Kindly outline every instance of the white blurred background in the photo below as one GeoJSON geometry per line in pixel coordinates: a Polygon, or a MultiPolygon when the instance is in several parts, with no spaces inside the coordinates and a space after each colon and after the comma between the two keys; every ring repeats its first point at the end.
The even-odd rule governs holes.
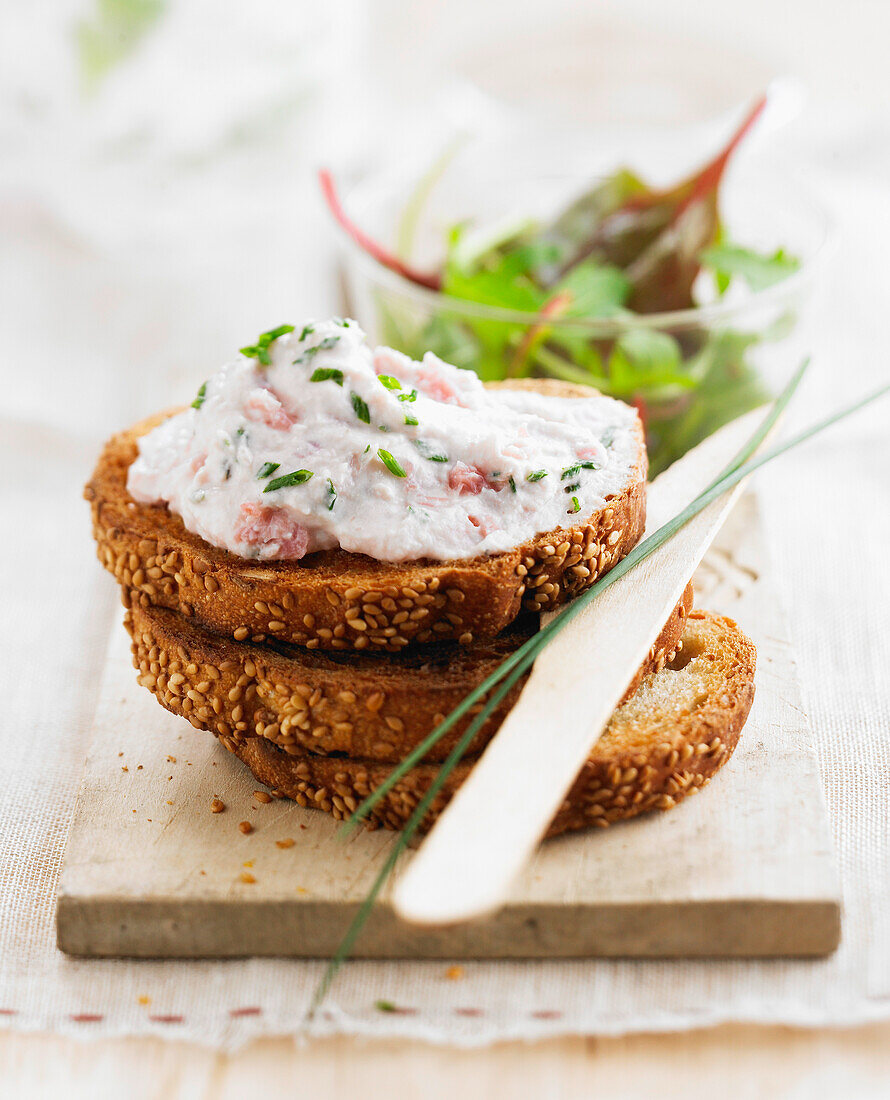
{"type": "MultiPolygon", "coordinates": [[[[890,243],[890,84],[886,64],[890,6],[882,0],[853,0],[842,6],[822,0],[751,0],[733,5],[705,0],[603,0],[595,5],[574,0],[326,0],[252,0],[32,0],[4,5],[0,17],[0,335],[3,351],[2,412],[17,421],[56,424],[93,439],[155,406],[179,400],[250,335],[277,322],[336,310],[338,292],[329,228],[316,191],[313,172],[324,162],[346,171],[376,163],[420,163],[456,131],[494,132],[521,121],[563,141],[632,150],[654,135],[687,166],[726,117],[777,77],[786,78],[783,105],[760,146],[798,162],[841,216],[843,279],[830,293],[833,314],[862,339],[882,341],[888,286],[884,255],[890,243]]],[[[823,339],[845,356],[852,350],[837,325],[823,339]]]]}

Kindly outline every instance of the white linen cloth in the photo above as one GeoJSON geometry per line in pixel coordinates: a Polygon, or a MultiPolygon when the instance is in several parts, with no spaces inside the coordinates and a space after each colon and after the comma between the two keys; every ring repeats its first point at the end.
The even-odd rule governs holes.
{"type": "MultiPolygon", "coordinates": [[[[254,332],[285,319],[329,312],[338,305],[329,243],[305,170],[290,189],[268,187],[248,157],[232,154],[209,195],[185,169],[170,182],[190,230],[182,241],[165,205],[135,172],[108,198],[88,164],[64,180],[52,175],[0,179],[0,507],[4,522],[0,551],[3,627],[0,633],[0,1027],[66,1032],[80,1036],[154,1034],[229,1047],[257,1036],[298,1032],[323,963],[274,960],[155,962],[70,960],[54,947],[54,893],[81,772],[108,625],[119,612],[112,584],[95,561],[81,488],[104,436],[148,411],[190,396],[205,373],[254,332]]],[[[886,401],[760,474],[759,483],[780,590],[785,594],[807,710],[815,730],[843,881],[843,942],[834,957],[820,961],[652,962],[608,961],[464,963],[462,980],[447,980],[445,963],[348,963],[312,1029],[470,1044],[567,1033],[600,1034],[698,1027],[728,1021],[841,1026],[890,1018],[890,489],[890,401],[886,401]],[[395,1014],[374,1007],[381,997],[400,1007],[395,1014]]],[[[824,166],[816,149],[808,167],[841,221],[841,244],[821,283],[812,335],[815,366],[787,427],[799,425],[887,378],[887,304],[890,299],[890,184],[824,166]]]]}

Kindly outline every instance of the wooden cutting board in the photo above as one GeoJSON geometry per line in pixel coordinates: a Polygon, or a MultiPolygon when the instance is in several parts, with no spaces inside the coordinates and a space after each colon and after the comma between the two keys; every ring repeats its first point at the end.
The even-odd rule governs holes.
{"type": "MultiPolygon", "coordinates": [[[[764,555],[756,498],[744,496],[696,575],[696,605],[735,616],[759,647],[755,705],[735,755],[708,787],[673,810],[603,829],[546,841],[501,911],[486,920],[444,929],[415,929],[397,921],[384,897],[378,904],[353,953],[366,957],[809,956],[828,954],[837,946],[840,930],[840,891],[811,732],[802,707],[794,658],[764,555]]],[[[285,801],[257,802],[258,785],[245,767],[208,736],[166,712],[135,681],[126,634],[120,625],[111,634],[96,722],[58,892],[57,943],[67,953],[89,956],[324,956],[332,954],[392,843],[392,833],[360,831],[344,844],[331,817],[285,801]],[[210,812],[215,797],[226,805],[222,813],[210,812]],[[238,828],[244,820],[254,827],[247,835],[238,828]]]]}

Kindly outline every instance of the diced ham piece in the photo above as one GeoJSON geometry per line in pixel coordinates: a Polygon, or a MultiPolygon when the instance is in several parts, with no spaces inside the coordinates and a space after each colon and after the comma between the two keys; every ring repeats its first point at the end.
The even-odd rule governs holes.
{"type": "Polygon", "coordinates": [[[272,429],[284,431],[289,430],[295,422],[272,391],[266,388],[253,389],[245,403],[245,414],[247,418],[255,422],[262,422],[272,429]]]}
{"type": "Polygon", "coordinates": [[[485,475],[477,467],[468,465],[458,460],[449,472],[448,483],[450,489],[457,491],[458,495],[470,494],[474,495],[480,493],[487,483],[485,475]]]}
{"type": "Polygon", "coordinates": [[[478,530],[480,537],[485,538],[494,531],[499,529],[498,525],[492,521],[491,517],[482,518],[474,515],[468,515],[468,519],[471,525],[478,530]]]}
{"type": "Polygon", "coordinates": [[[447,379],[431,364],[420,363],[416,372],[419,384],[424,394],[439,402],[462,406],[464,405],[457,391],[447,379]]]}
{"type": "Polygon", "coordinates": [[[235,539],[261,549],[278,547],[273,556],[278,559],[293,560],[302,558],[306,553],[309,543],[309,533],[304,527],[290,519],[283,510],[247,501],[241,506],[238,523],[235,529],[235,539]]]}
{"type": "Polygon", "coordinates": [[[404,362],[399,360],[391,354],[388,348],[381,347],[376,349],[373,358],[373,369],[377,375],[385,374],[391,376],[398,377],[401,370],[403,370],[404,362]]]}

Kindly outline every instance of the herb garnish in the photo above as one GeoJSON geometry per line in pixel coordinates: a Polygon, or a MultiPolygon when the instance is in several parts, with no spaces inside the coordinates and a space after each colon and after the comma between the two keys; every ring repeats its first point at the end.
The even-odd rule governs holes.
{"type": "Polygon", "coordinates": [[[419,451],[423,457],[431,461],[440,462],[446,462],[449,460],[447,455],[433,452],[429,444],[420,439],[413,439],[412,442],[419,451]]]}
{"type": "Polygon", "coordinates": [[[515,480],[511,474],[508,479],[508,483],[510,487],[512,493],[516,493],[517,491],[515,480]]]}
{"type": "Polygon", "coordinates": [[[403,393],[397,396],[399,401],[408,402],[412,402],[416,401],[417,395],[417,389],[413,389],[408,393],[403,393]]]}
{"type": "Polygon", "coordinates": [[[266,461],[261,467],[257,474],[257,479],[265,479],[269,477],[280,467],[280,463],[276,462],[266,461]]]}
{"type": "Polygon", "coordinates": [[[271,492],[279,489],[294,486],[305,483],[315,475],[312,471],[301,469],[274,479],[267,484],[263,491],[265,493],[271,492]]]}
{"type": "Polygon", "coordinates": [[[293,365],[297,365],[301,363],[306,362],[320,351],[329,350],[333,348],[339,340],[339,336],[325,337],[318,345],[312,346],[306,349],[302,354],[298,356],[292,361],[293,365]]]}
{"type": "Polygon", "coordinates": [[[394,1013],[398,1011],[396,1005],[391,1001],[380,999],[375,1002],[375,1007],[380,1011],[388,1013],[394,1013]]]}
{"type": "Polygon", "coordinates": [[[327,510],[332,511],[338,495],[332,479],[328,476],[327,483],[330,499],[327,505],[327,510]]]}
{"type": "Polygon", "coordinates": [[[419,420],[411,414],[406,414],[404,419],[405,425],[410,426],[419,426],[419,420]]]}
{"type": "Polygon", "coordinates": [[[580,511],[580,503],[577,496],[572,496],[572,508],[567,510],[568,514],[574,514],[580,511]]]}
{"type": "Polygon", "coordinates": [[[306,340],[307,336],[315,332],[313,325],[308,324],[304,326],[301,332],[299,339],[301,342],[306,340]]]}
{"type": "Polygon", "coordinates": [[[576,463],[562,470],[560,477],[562,481],[579,473],[582,467],[580,463],[576,463]]]}
{"type": "Polygon", "coordinates": [[[350,398],[355,414],[359,420],[370,425],[370,412],[367,403],[363,400],[361,396],[353,391],[350,394],[350,398]]]}
{"type": "Polygon", "coordinates": [[[535,482],[540,480],[547,476],[548,470],[542,469],[530,473],[526,476],[526,480],[530,482],[535,482]]]}
{"type": "Polygon", "coordinates": [[[316,368],[309,380],[311,382],[321,382],[330,380],[342,387],[344,378],[342,370],[334,368],[316,368]]]}
{"type": "Polygon", "coordinates": [[[564,487],[564,493],[568,494],[572,493],[580,489],[580,482],[576,482],[564,487]]]}
{"type": "Polygon", "coordinates": [[[466,696],[354,811],[344,829],[356,827],[414,765],[424,758],[446,733],[478,703],[481,708],[473,717],[413,811],[327,967],[314,996],[309,1012],[310,1019],[324,999],[342,962],[347,958],[371,911],[401,854],[428,815],[431,805],[478,732],[519,679],[530,669],[538,653],[594,599],[665,543],[693,517],[757,469],[889,392],[887,385],[808,428],[760,456],[752,459],[794,394],[808,364],[804,361],[751,438],[701,494],[668,522],[637,545],[629,554],[516,650],[466,696]]]}
{"type": "Polygon", "coordinates": [[[393,376],[387,375],[378,375],[378,380],[387,390],[401,390],[402,388],[401,382],[393,376]]]}
{"type": "Polygon", "coordinates": [[[379,448],[377,451],[377,455],[386,467],[395,477],[402,478],[406,478],[406,473],[399,463],[389,451],[379,448]]]}
{"type": "Polygon", "coordinates": [[[282,325],[263,333],[259,336],[256,344],[240,348],[240,353],[250,358],[256,358],[261,365],[270,366],[271,360],[269,349],[272,343],[281,336],[285,335],[294,331],[294,325],[282,325]]]}
{"type": "Polygon", "coordinates": [[[206,380],[200,387],[194,400],[191,404],[191,408],[200,409],[206,398],[207,384],[206,380]]]}

